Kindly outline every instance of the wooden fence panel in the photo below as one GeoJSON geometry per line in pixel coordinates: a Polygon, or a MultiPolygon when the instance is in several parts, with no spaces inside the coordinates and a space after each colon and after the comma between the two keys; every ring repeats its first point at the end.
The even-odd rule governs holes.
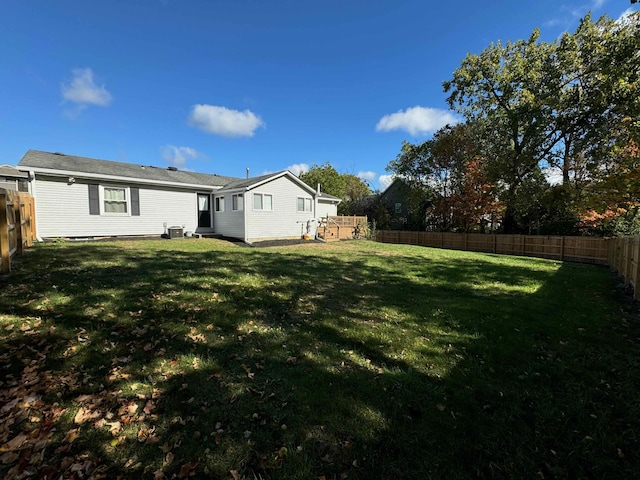
{"type": "Polygon", "coordinates": [[[619,274],[624,280],[625,284],[633,288],[634,299],[640,299],[640,235],[633,237],[620,237],[607,239],[608,253],[608,263],[611,269],[619,274]]]}
{"type": "Polygon", "coordinates": [[[439,248],[501,254],[527,256],[581,263],[588,263],[608,266],[622,277],[625,283],[632,288],[636,299],[640,299],[640,236],[611,238],[589,237],[573,237],[476,234],[429,232],[377,231],[376,241],[387,243],[408,244],[439,248]]]}
{"type": "Polygon", "coordinates": [[[467,235],[467,241],[466,239],[467,250],[476,252],[493,253],[494,251],[494,235],[488,235],[482,234],[472,233],[467,235]]]}
{"type": "Polygon", "coordinates": [[[22,254],[24,249],[31,246],[35,238],[35,224],[34,217],[35,207],[33,197],[26,193],[9,190],[0,189],[0,272],[5,273],[10,272],[12,257],[17,254],[22,254]]]}

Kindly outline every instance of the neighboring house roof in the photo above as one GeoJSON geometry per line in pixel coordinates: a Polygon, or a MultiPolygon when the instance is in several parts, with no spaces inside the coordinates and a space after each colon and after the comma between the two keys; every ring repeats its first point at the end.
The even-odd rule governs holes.
{"type": "Polygon", "coordinates": [[[0,165],[0,177],[11,178],[28,178],[28,173],[20,171],[16,168],[12,166],[4,164],[5,165],[0,165]]]}
{"type": "Polygon", "coordinates": [[[105,178],[141,180],[145,183],[151,183],[181,185],[221,187],[239,179],[230,177],[165,168],[104,160],[33,150],[29,150],[18,164],[18,168],[32,170],[43,173],[68,175],[105,178]]]}
{"type": "Polygon", "coordinates": [[[380,198],[384,198],[390,195],[393,195],[397,189],[412,188],[403,179],[399,177],[395,177],[390,185],[380,194],[380,198]]]}

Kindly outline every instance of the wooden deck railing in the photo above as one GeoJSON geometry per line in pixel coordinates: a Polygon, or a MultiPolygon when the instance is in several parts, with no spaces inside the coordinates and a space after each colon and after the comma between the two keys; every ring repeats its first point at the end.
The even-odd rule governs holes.
{"type": "Polygon", "coordinates": [[[353,239],[356,233],[356,229],[362,222],[366,223],[368,220],[366,216],[330,216],[324,218],[321,222],[318,228],[318,236],[327,241],[333,241],[353,239]]]}
{"type": "Polygon", "coordinates": [[[5,273],[10,272],[12,259],[16,255],[22,254],[24,249],[31,246],[36,239],[35,222],[35,206],[33,197],[27,193],[19,192],[11,190],[0,189],[0,272],[5,273]]]}

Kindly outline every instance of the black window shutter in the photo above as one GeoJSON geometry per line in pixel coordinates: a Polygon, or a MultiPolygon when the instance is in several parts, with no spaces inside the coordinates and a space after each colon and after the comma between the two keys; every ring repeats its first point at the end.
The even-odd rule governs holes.
{"type": "Polygon", "coordinates": [[[137,187],[131,187],[130,189],[131,201],[131,215],[134,216],[140,216],[139,190],[139,188],[137,187]]]}
{"type": "Polygon", "coordinates": [[[89,200],[89,215],[100,215],[99,192],[99,186],[96,184],[88,184],[89,200]]]}

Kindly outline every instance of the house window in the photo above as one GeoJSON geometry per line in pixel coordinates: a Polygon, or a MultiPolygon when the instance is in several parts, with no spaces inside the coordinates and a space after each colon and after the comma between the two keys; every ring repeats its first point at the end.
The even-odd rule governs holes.
{"type": "Polygon", "coordinates": [[[395,204],[395,213],[398,214],[402,213],[402,203],[398,202],[396,203],[395,204]]]}
{"type": "Polygon", "coordinates": [[[257,210],[272,211],[272,194],[265,194],[253,193],[253,209],[257,210]]]}
{"type": "Polygon", "coordinates": [[[103,215],[140,216],[140,189],[136,187],[106,186],[95,184],[88,184],[89,204],[89,215],[103,215]]]}
{"type": "Polygon", "coordinates": [[[224,212],[225,210],[225,200],[224,196],[220,196],[222,197],[216,197],[215,200],[215,211],[218,212],[224,212]]]}
{"type": "Polygon", "coordinates": [[[103,212],[106,214],[127,214],[128,212],[127,188],[119,187],[103,187],[103,212]]]}
{"type": "Polygon", "coordinates": [[[242,211],[243,209],[243,194],[235,194],[233,195],[232,196],[232,210],[237,211],[242,211]]]}
{"type": "Polygon", "coordinates": [[[312,210],[312,201],[310,198],[306,198],[298,197],[297,200],[297,211],[300,212],[311,212],[312,210]]]}

